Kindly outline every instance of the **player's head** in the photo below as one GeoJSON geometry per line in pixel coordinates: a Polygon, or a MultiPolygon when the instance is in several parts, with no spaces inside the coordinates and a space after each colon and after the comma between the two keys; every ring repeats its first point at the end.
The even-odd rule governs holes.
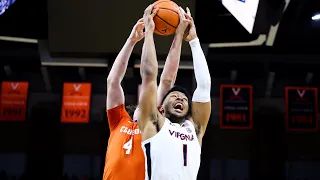
{"type": "Polygon", "coordinates": [[[162,104],[160,111],[163,115],[172,121],[178,123],[186,119],[191,113],[191,101],[190,96],[186,89],[182,87],[178,86],[174,86],[173,88],[169,90],[167,94],[164,97],[161,104],[162,104]]]}
{"type": "Polygon", "coordinates": [[[127,105],[126,108],[126,110],[132,119],[135,120],[135,116],[137,107],[137,105],[127,105]]]}

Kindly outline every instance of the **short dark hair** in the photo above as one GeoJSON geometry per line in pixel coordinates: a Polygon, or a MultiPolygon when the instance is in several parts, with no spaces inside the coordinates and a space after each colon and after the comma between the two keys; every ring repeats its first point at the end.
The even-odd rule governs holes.
{"type": "Polygon", "coordinates": [[[137,107],[137,105],[127,105],[125,108],[128,113],[133,120],[133,116],[135,111],[137,107]]]}
{"type": "Polygon", "coordinates": [[[191,105],[192,105],[191,101],[191,97],[187,90],[184,88],[180,86],[179,86],[175,85],[177,86],[172,87],[166,94],[163,98],[161,102],[161,104],[163,104],[166,98],[170,93],[175,91],[183,93],[188,99],[188,107],[189,105],[188,114],[186,115],[190,115],[191,113],[191,105]]]}

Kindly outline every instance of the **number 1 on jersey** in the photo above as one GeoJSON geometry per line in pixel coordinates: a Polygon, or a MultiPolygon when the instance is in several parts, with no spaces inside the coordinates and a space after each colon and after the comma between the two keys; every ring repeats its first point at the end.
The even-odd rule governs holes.
{"type": "Polygon", "coordinates": [[[187,166],[187,144],[183,144],[183,154],[184,166],[187,166]]]}
{"type": "Polygon", "coordinates": [[[130,154],[132,147],[132,136],[131,139],[123,145],[123,148],[126,149],[125,155],[126,154],[130,154]]]}

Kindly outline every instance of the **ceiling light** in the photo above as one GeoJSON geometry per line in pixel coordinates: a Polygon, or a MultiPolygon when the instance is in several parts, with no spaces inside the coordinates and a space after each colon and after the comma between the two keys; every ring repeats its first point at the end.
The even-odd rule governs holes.
{"type": "Polygon", "coordinates": [[[317,14],[313,16],[312,19],[312,20],[317,21],[315,20],[320,20],[320,14],[317,14]]]}

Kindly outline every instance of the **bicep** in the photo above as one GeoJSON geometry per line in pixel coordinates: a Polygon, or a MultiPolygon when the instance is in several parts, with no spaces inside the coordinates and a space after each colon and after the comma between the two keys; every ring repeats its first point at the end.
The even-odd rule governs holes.
{"type": "Polygon", "coordinates": [[[111,109],[125,103],[125,99],[123,90],[120,84],[118,83],[112,84],[114,83],[109,83],[107,89],[107,93],[106,106],[107,110],[111,109]]]}
{"type": "Polygon", "coordinates": [[[139,101],[139,121],[138,121],[140,130],[143,130],[145,126],[148,122],[150,122],[156,118],[157,114],[157,85],[156,81],[145,81],[147,80],[143,81],[141,85],[141,89],[139,101]]]}
{"type": "Polygon", "coordinates": [[[172,88],[172,81],[160,81],[160,82],[157,93],[157,106],[160,106],[164,97],[168,91],[172,88]]]}
{"type": "Polygon", "coordinates": [[[106,107],[108,114],[108,122],[110,130],[110,131],[116,127],[119,123],[121,120],[122,112],[124,108],[125,110],[124,103],[124,95],[123,90],[120,84],[113,84],[109,83],[107,88],[106,107]]]}
{"type": "Polygon", "coordinates": [[[205,103],[197,102],[192,102],[192,118],[195,124],[197,124],[199,127],[199,135],[202,137],[204,134],[206,130],[207,125],[210,117],[211,111],[211,101],[205,103]]]}

